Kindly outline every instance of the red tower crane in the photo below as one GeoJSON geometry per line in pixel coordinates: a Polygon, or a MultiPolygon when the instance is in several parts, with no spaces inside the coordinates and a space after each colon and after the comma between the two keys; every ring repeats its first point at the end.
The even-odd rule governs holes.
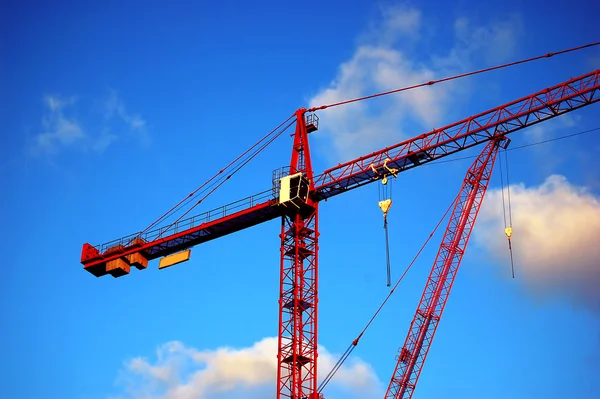
{"type": "Polygon", "coordinates": [[[489,179],[490,161],[497,150],[498,140],[508,134],[591,104],[600,100],[600,69],[530,95],[334,167],[314,176],[307,136],[318,128],[318,117],[302,108],[294,113],[296,124],[289,171],[276,178],[273,189],[152,231],[137,233],[97,246],[83,244],[81,261],[85,269],[97,277],[109,274],[118,277],[129,274],[131,265],[143,270],[151,259],[162,258],[159,267],[171,265],[189,257],[189,247],[280,217],[282,221],[281,234],[277,399],[317,399],[317,393],[318,225],[318,202],[377,180],[391,169],[402,172],[483,143],[489,143],[479,160],[479,166],[470,170],[471,175],[478,176],[477,188],[467,188],[471,183],[463,184],[465,198],[455,210],[451,233],[447,232],[406,343],[402,350],[386,397],[405,398],[412,394],[472,227],[473,217],[489,179]]]}

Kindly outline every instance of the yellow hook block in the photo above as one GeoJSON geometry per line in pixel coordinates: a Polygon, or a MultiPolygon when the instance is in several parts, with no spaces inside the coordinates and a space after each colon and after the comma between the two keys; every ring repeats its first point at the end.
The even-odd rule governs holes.
{"type": "Polygon", "coordinates": [[[512,227],[508,227],[506,228],[505,229],[505,233],[508,239],[510,239],[512,235],[512,227]]]}
{"type": "Polygon", "coordinates": [[[387,199],[385,200],[379,201],[378,205],[383,212],[384,213],[384,217],[386,216],[392,204],[392,200],[391,199],[387,199]]]}

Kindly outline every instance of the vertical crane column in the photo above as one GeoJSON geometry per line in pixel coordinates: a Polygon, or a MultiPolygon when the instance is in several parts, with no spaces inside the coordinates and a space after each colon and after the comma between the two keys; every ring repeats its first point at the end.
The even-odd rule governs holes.
{"type": "Polygon", "coordinates": [[[299,213],[293,217],[284,217],[283,222],[281,257],[281,274],[280,320],[278,370],[279,392],[278,398],[302,399],[306,398],[313,399],[310,395],[316,392],[316,382],[317,368],[316,364],[317,346],[317,255],[318,248],[317,237],[317,209],[305,220],[299,213]]]}
{"type": "Polygon", "coordinates": [[[296,195],[291,195],[287,201],[281,202],[279,206],[286,206],[288,210],[282,220],[280,276],[278,362],[278,383],[277,399],[317,399],[317,343],[318,261],[318,203],[311,200],[309,194],[314,182],[308,142],[308,133],[317,129],[316,124],[306,122],[305,117],[306,109],[299,109],[296,113],[297,120],[290,169],[290,176],[295,176],[287,189],[294,191],[296,195]]]}
{"type": "Polygon", "coordinates": [[[500,135],[489,142],[468,170],[462,185],[461,190],[453,209],[447,228],[416,312],[410,327],[404,346],[400,349],[395,370],[385,396],[386,399],[406,399],[411,398],[440,319],[465,250],[487,188],[498,151],[500,147],[506,148],[509,140],[500,135]]]}

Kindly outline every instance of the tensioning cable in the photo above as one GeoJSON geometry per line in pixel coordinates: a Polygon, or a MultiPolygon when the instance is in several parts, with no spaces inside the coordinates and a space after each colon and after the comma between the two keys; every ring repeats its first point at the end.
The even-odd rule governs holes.
{"type": "Polygon", "coordinates": [[[429,242],[431,240],[441,224],[445,219],[449,212],[455,204],[459,197],[457,195],[446,210],[444,214],[417,253],[410,263],[404,271],[386,297],[358,336],[352,342],[336,363],[330,372],[326,376],[319,386],[316,392],[320,393],[331,380],[356,347],[362,337],[378,315],[393,294],[400,283],[414,264],[429,242]]]}

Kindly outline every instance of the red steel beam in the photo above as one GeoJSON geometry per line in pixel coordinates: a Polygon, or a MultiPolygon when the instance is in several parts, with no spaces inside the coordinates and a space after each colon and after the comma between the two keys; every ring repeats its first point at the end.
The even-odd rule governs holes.
{"type": "MultiPolygon", "coordinates": [[[[380,171],[386,159],[390,159],[387,165],[401,172],[488,141],[497,133],[508,134],[596,102],[600,99],[600,69],[565,82],[460,121],[329,169],[312,179],[310,196],[313,201],[319,201],[372,182],[375,176],[371,164],[380,171]]],[[[245,209],[227,215],[223,206],[223,217],[213,219],[203,224],[193,224],[188,228],[168,229],[155,239],[151,234],[143,237],[143,241],[133,241],[135,234],[95,247],[87,243],[83,245],[81,262],[86,270],[97,276],[107,275],[105,263],[140,251],[150,259],[168,255],[183,249],[220,237],[283,215],[285,211],[277,206],[277,199],[269,199],[259,204],[253,197],[248,197],[245,209]]],[[[296,150],[299,143],[295,142],[293,155],[298,162],[311,155],[296,150]]],[[[186,221],[201,219],[206,213],[178,223],[182,227],[186,221]]],[[[159,229],[150,233],[158,234],[159,229]]]]}
{"type": "MultiPolygon", "coordinates": [[[[317,332],[318,284],[318,204],[307,197],[306,203],[282,219],[281,245],[279,315],[279,324],[277,366],[277,390],[276,399],[317,399],[317,362],[318,336],[317,332]]],[[[312,190],[313,178],[312,165],[308,142],[308,134],[305,117],[306,109],[299,109],[296,114],[297,121],[290,167],[291,173],[302,172],[309,183],[308,190],[312,190]]]]}
{"type": "Polygon", "coordinates": [[[481,205],[490,180],[494,164],[501,142],[507,144],[506,139],[502,137],[490,140],[467,172],[452,212],[441,244],[404,344],[399,353],[396,366],[385,396],[386,399],[407,399],[411,398],[427,355],[467,245],[481,205]]]}
{"type": "Polygon", "coordinates": [[[511,102],[402,142],[329,169],[315,178],[315,189],[311,194],[315,200],[323,200],[361,186],[373,181],[376,176],[371,167],[381,170],[386,159],[390,160],[387,165],[402,171],[433,161],[488,141],[498,134],[508,134],[591,104],[600,100],[600,69],[599,69],[511,102]]]}
{"type": "Polygon", "coordinates": [[[108,274],[106,267],[107,262],[124,258],[128,255],[139,253],[149,260],[168,255],[191,247],[261,223],[281,216],[286,212],[284,208],[278,207],[278,201],[274,199],[265,199],[265,194],[260,194],[240,201],[248,208],[237,211],[228,210],[226,206],[179,222],[171,227],[154,230],[141,236],[135,234],[95,247],[87,243],[83,245],[81,261],[86,270],[98,277],[108,274]],[[265,201],[254,205],[256,199],[265,201]],[[217,216],[212,221],[211,214],[217,216]]]}

